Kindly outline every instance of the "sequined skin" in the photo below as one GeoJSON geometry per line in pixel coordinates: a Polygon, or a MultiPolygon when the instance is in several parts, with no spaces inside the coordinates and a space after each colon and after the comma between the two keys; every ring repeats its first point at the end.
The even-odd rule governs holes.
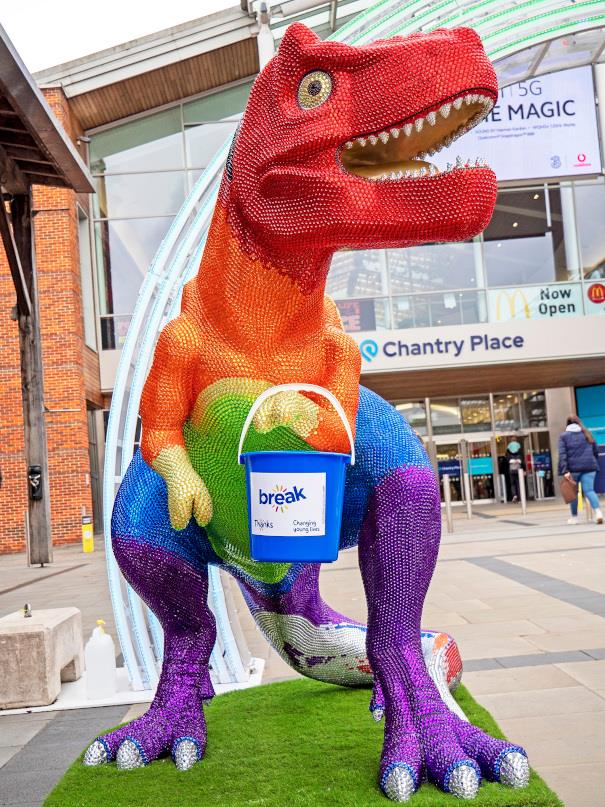
{"type": "MultiPolygon", "coordinates": [[[[120,487],[112,518],[113,551],[125,577],[156,614],[165,632],[164,660],[157,692],[149,711],[135,722],[97,739],[85,756],[86,765],[114,761],[127,770],[171,753],[182,771],[203,757],[206,740],[203,701],[213,696],[207,664],[215,638],[214,618],[207,604],[207,566],[213,563],[236,577],[259,627],[286,661],[306,676],[343,685],[373,687],[370,709],[386,721],[378,782],[393,801],[407,801],[426,775],[446,792],[472,799],[482,776],[519,787],[527,782],[527,763],[523,749],[490,737],[465,721],[449,695],[462,670],[453,638],[421,629],[422,606],[436,562],[440,537],[440,502],[436,481],[422,444],[396,409],[359,384],[360,356],[356,343],[343,331],[335,305],[323,292],[333,251],[466,239],[483,230],[493,212],[497,181],[489,168],[464,163],[437,175],[419,157],[460,134],[484,117],[497,95],[496,77],[476,34],[468,29],[440,30],[356,48],[321,40],[299,23],[287,30],[277,55],[258,76],[231,151],[199,272],[184,290],[181,314],[162,331],[142,399],[143,440],[120,487]],[[340,547],[359,546],[359,561],[368,604],[368,628],[332,610],[320,597],[317,564],[258,563],[250,558],[244,473],[236,458],[240,430],[254,400],[266,387],[287,382],[315,383],[327,388],[339,399],[355,432],[356,463],[347,474],[340,547]]],[[[345,431],[327,402],[310,394],[292,393],[269,399],[256,415],[245,446],[247,450],[349,451],[345,431]]]]}

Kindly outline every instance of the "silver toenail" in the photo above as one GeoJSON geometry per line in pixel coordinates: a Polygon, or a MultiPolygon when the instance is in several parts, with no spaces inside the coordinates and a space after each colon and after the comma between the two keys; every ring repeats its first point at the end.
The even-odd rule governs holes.
{"type": "Polygon", "coordinates": [[[466,799],[472,799],[476,796],[479,786],[479,778],[476,771],[472,766],[463,764],[455,768],[451,774],[448,781],[448,791],[459,798],[466,799]]]}
{"type": "Polygon", "coordinates": [[[116,756],[117,767],[122,770],[130,770],[141,767],[144,767],[145,763],[140,751],[136,744],[127,739],[123,741],[118,749],[116,756]]]}
{"type": "Polygon", "coordinates": [[[529,784],[530,772],[528,761],[524,755],[515,751],[511,751],[504,756],[500,766],[500,782],[510,787],[517,788],[524,788],[529,784]]]}
{"type": "Polygon", "coordinates": [[[174,760],[176,768],[181,771],[189,770],[199,759],[198,746],[191,740],[185,739],[180,741],[175,745],[174,756],[174,760]]]}
{"type": "Polygon", "coordinates": [[[406,802],[413,794],[415,790],[414,780],[406,766],[395,766],[386,778],[383,784],[383,789],[386,796],[391,800],[397,802],[406,802]]]}
{"type": "Polygon", "coordinates": [[[106,746],[98,740],[95,740],[88,748],[85,753],[83,760],[83,764],[87,766],[96,766],[108,763],[108,756],[106,746]]]}

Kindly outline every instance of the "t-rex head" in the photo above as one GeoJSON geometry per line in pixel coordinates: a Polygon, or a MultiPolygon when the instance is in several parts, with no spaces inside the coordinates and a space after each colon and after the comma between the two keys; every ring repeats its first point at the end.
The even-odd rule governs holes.
{"type": "Polygon", "coordinates": [[[496,74],[474,30],[463,28],[393,38],[358,47],[322,40],[299,22],[288,27],[276,55],[257,77],[230,153],[222,194],[233,227],[254,250],[293,256],[317,252],[326,254],[344,248],[398,247],[435,241],[464,240],[481,232],[492,215],[496,193],[496,177],[489,167],[465,161],[442,173],[429,163],[428,158],[480,122],[491,110],[498,93],[496,74]]]}

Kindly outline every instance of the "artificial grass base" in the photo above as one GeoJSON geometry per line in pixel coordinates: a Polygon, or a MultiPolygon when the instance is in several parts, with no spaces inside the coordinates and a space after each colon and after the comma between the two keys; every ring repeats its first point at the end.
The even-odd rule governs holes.
{"type": "MultiPolygon", "coordinates": [[[[379,791],[377,777],[384,723],[375,724],[368,711],[369,691],[342,688],[306,680],[296,680],[235,692],[216,698],[206,710],[209,740],[204,760],[185,773],[180,773],[169,758],[156,761],[146,768],[119,772],[114,764],[94,768],[84,767],[78,758],[44,802],[45,807],[209,807],[214,804],[223,807],[384,807],[390,803],[379,791]]],[[[530,783],[525,790],[513,790],[494,783],[483,783],[473,805],[496,807],[564,807],[559,799],[533,770],[530,783]]],[[[463,686],[455,696],[471,721],[494,736],[504,736],[488,712],[476,703],[463,686]]],[[[459,800],[425,783],[409,802],[412,807],[462,804],[459,800]]]]}

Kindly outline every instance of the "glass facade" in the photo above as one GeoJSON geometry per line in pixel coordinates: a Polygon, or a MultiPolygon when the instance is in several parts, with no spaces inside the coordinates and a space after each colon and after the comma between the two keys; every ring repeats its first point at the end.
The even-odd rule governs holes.
{"type": "Polygon", "coordinates": [[[469,496],[473,502],[512,501],[517,489],[517,479],[509,466],[510,449],[515,446],[523,462],[527,495],[531,499],[549,498],[555,495],[545,390],[532,390],[457,397],[426,399],[422,401],[395,402],[394,406],[407,420],[422,439],[443,484],[443,476],[448,476],[452,501],[463,502],[469,496]]]}
{"type": "Polygon", "coordinates": [[[249,93],[251,82],[246,81],[205,96],[164,109],[91,134],[90,163],[96,182],[97,193],[94,197],[94,234],[102,349],[118,349],[123,342],[143,278],[174,217],[194,183],[224,141],[233,134],[249,93]]]}
{"type": "Polygon", "coordinates": [[[455,244],[433,244],[401,250],[397,249],[338,254],[334,259],[327,286],[328,293],[336,298],[347,331],[417,328],[469,324],[527,318],[545,318],[605,313],[605,289],[595,289],[594,284],[605,277],[605,230],[599,225],[605,215],[605,179],[538,185],[534,187],[500,189],[492,219],[482,235],[470,242],[455,244]],[[367,316],[348,319],[347,312],[351,304],[368,312],[367,316]]]}
{"type": "MultiPolygon", "coordinates": [[[[339,252],[334,256],[326,290],[337,302],[346,331],[355,332],[477,324],[527,318],[532,319],[605,313],[605,236],[601,223],[605,215],[605,179],[500,188],[492,219],[482,234],[471,241],[451,244],[432,244],[402,249],[339,252]]],[[[90,164],[97,183],[93,226],[102,348],[115,349],[122,345],[143,278],[162,240],[191,187],[222,143],[232,135],[252,84],[248,81],[91,133],[90,164]]],[[[508,418],[503,404],[502,422],[521,423],[523,406],[515,418],[508,418]]],[[[463,426],[470,422],[472,407],[458,412],[463,426]]]]}

